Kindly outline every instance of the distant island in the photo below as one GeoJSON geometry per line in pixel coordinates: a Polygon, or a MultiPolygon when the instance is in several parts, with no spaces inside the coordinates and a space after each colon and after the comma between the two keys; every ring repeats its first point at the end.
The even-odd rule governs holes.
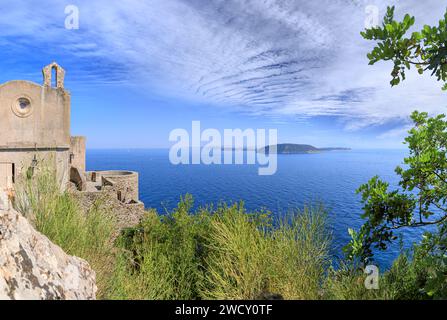
{"type": "MultiPolygon", "coordinates": [[[[294,144],[289,143],[285,144],[279,144],[275,146],[277,147],[276,154],[307,154],[323,152],[332,151],[348,151],[352,149],[348,148],[333,148],[335,147],[327,148],[318,148],[311,145],[301,144],[294,144]]],[[[267,146],[257,150],[257,152],[262,153],[269,153],[272,146],[267,146]]]]}

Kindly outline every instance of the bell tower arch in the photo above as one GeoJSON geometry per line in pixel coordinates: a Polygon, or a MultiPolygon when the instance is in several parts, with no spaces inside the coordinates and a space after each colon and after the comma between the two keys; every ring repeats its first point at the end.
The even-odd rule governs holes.
{"type": "Polygon", "coordinates": [[[42,71],[43,74],[44,84],[45,87],[52,87],[52,76],[53,70],[55,71],[55,75],[56,77],[55,81],[56,85],[56,89],[57,88],[65,89],[64,88],[65,70],[59,65],[55,62],[52,63],[44,67],[42,71]]]}

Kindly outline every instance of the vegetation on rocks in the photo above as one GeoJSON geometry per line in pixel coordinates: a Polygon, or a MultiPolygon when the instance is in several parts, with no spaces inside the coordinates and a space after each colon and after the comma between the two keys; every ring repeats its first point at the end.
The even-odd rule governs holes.
{"type": "Polygon", "coordinates": [[[192,200],[191,196],[187,196],[173,212],[161,217],[152,211],[139,227],[125,231],[120,243],[126,254],[121,257],[116,272],[117,281],[112,294],[117,298],[158,299],[260,299],[264,297],[282,297],[288,299],[314,299],[319,297],[319,287],[324,277],[325,267],[329,264],[328,253],[330,241],[325,223],[325,213],[322,207],[307,208],[302,211],[292,213],[283,221],[274,226],[270,213],[262,211],[251,213],[245,211],[243,204],[237,204],[230,206],[222,205],[216,208],[202,208],[191,214],[192,200]]]}
{"type": "Polygon", "coordinates": [[[68,192],[61,192],[61,187],[51,166],[43,164],[36,169],[32,176],[28,175],[21,178],[16,185],[14,204],[15,208],[26,217],[33,224],[36,229],[45,235],[54,243],[58,245],[67,253],[87,260],[96,273],[96,277],[98,289],[97,298],[105,297],[110,278],[110,269],[114,259],[112,238],[114,230],[114,220],[102,209],[100,204],[95,204],[89,211],[84,213],[76,199],[68,192]]]}
{"type": "Polygon", "coordinates": [[[422,299],[443,298],[447,297],[445,285],[439,279],[446,276],[441,252],[445,249],[445,228],[429,236],[411,252],[404,252],[394,263],[391,269],[380,276],[380,290],[369,290],[364,287],[365,275],[362,268],[347,260],[341,263],[342,267],[335,268],[329,252],[330,246],[330,231],[327,225],[326,212],[322,206],[314,206],[291,212],[278,221],[267,211],[247,212],[242,203],[203,208],[193,211],[193,199],[188,194],[172,212],[160,216],[153,210],[148,211],[143,221],[136,227],[124,230],[119,238],[114,241],[114,221],[100,203],[96,204],[87,212],[82,211],[75,197],[67,192],[62,192],[51,170],[43,169],[36,171],[32,179],[25,179],[18,184],[15,205],[38,229],[69,254],[83,258],[89,262],[97,274],[98,298],[107,299],[422,299]]]}
{"type": "MultiPolygon", "coordinates": [[[[432,117],[422,112],[414,112],[411,117],[415,125],[406,140],[411,154],[404,160],[405,168],[397,167],[396,172],[400,177],[400,188],[390,191],[388,183],[375,177],[359,188],[362,198],[365,223],[359,230],[349,230],[352,238],[345,248],[346,257],[335,264],[330,255],[330,233],[327,225],[326,212],[322,206],[307,207],[288,214],[276,220],[266,211],[247,212],[242,203],[201,208],[193,211],[193,199],[188,194],[172,212],[162,215],[150,210],[138,226],[126,230],[113,242],[114,218],[98,203],[85,213],[70,193],[62,192],[51,170],[41,169],[19,183],[16,192],[15,206],[43,233],[70,254],[86,259],[98,274],[99,298],[114,299],[372,299],[447,299],[447,122],[444,115],[432,117]],[[437,226],[437,231],[426,232],[421,242],[408,251],[403,251],[388,270],[380,274],[378,289],[366,289],[364,268],[374,261],[373,249],[387,250],[389,243],[396,239],[395,229],[437,226]]],[[[439,81],[446,82],[447,62],[446,58],[447,14],[436,27],[425,26],[421,32],[406,36],[415,19],[407,15],[401,23],[394,19],[394,8],[389,8],[382,25],[365,31],[361,35],[366,39],[376,41],[378,45],[368,56],[372,65],[381,60],[394,62],[391,85],[396,85],[405,79],[405,72],[414,65],[420,73],[430,71],[439,81]]]]}
{"type": "MultiPolygon", "coordinates": [[[[389,190],[389,184],[376,176],[357,190],[362,196],[364,225],[357,231],[350,230],[352,239],[345,249],[348,259],[353,263],[367,264],[373,260],[373,249],[386,250],[391,242],[397,239],[396,230],[414,228],[426,228],[422,242],[413,248],[412,259],[403,254],[395,263],[393,269],[405,270],[400,280],[405,279],[405,286],[401,286],[399,292],[404,297],[447,298],[447,121],[445,115],[431,116],[427,113],[414,111],[411,116],[414,125],[405,141],[409,149],[409,156],[404,159],[404,166],[395,170],[400,179],[398,189],[389,190]],[[437,231],[427,230],[429,226],[436,227],[437,231]]],[[[376,41],[377,45],[368,56],[371,65],[381,61],[393,61],[393,66],[391,86],[395,86],[405,79],[405,72],[415,66],[419,73],[429,72],[439,81],[445,83],[447,75],[447,12],[437,26],[424,26],[421,32],[413,32],[411,36],[406,35],[415,22],[415,18],[407,14],[401,22],[394,19],[394,7],[389,7],[381,26],[371,28],[361,33],[365,39],[376,41]]]]}

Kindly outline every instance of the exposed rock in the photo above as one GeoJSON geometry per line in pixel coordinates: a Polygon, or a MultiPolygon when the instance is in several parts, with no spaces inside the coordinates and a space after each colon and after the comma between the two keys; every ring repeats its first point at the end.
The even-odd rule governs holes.
{"type": "Polygon", "coordinates": [[[67,255],[62,249],[51,242],[47,237],[36,231],[28,221],[22,215],[11,209],[7,210],[2,200],[2,207],[0,207],[0,299],[95,299],[96,290],[95,273],[86,261],[76,257],[67,255]]]}

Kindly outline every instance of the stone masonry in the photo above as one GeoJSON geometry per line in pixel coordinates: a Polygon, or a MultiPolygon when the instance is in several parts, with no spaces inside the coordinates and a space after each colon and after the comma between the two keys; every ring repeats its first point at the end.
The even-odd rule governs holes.
{"type": "Polygon", "coordinates": [[[138,188],[138,173],[129,171],[108,171],[86,172],[86,138],[79,136],[73,137],[70,132],[71,94],[64,88],[65,70],[54,62],[43,68],[43,85],[27,81],[20,80],[10,81],[0,85],[0,191],[12,192],[19,176],[41,164],[48,165],[55,168],[56,174],[62,189],[68,188],[74,192],[84,204],[90,204],[92,198],[102,199],[107,198],[109,203],[113,203],[114,213],[123,226],[134,226],[144,214],[144,204],[139,201],[138,188]],[[51,86],[54,81],[55,87],[51,86]]]}

